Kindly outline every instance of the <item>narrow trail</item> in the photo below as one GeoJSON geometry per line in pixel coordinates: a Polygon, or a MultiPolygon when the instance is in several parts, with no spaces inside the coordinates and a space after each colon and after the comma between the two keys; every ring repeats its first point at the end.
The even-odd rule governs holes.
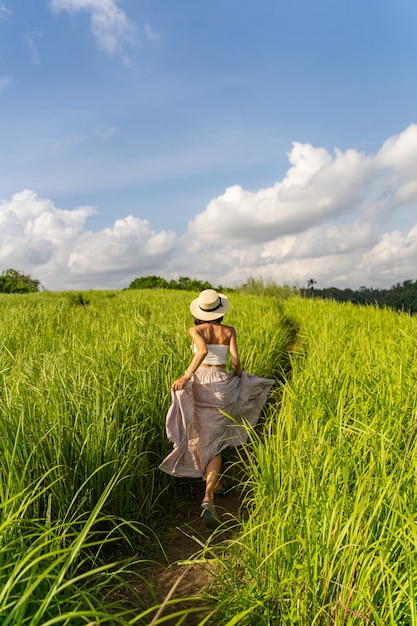
{"type": "MultiPolygon", "coordinates": [[[[204,587],[216,581],[209,564],[192,563],[192,557],[206,545],[213,534],[210,545],[214,547],[232,537],[236,521],[242,514],[242,499],[241,495],[242,479],[236,457],[232,454],[231,458],[225,461],[224,474],[228,483],[228,492],[217,498],[216,506],[224,528],[214,534],[205,525],[199,512],[204,490],[203,483],[194,483],[190,489],[188,498],[184,498],[183,505],[176,519],[172,519],[172,526],[159,537],[165,556],[141,572],[152,588],[152,593],[143,585],[140,591],[146,607],[150,607],[176,599],[186,599],[177,606],[177,610],[187,608],[200,610],[194,612],[190,612],[181,623],[185,626],[198,626],[214,606],[203,607],[202,603],[192,599],[192,596],[199,596],[204,587]]],[[[284,350],[283,379],[287,380],[291,373],[290,355],[297,343],[297,328],[291,320],[287,320],[290,330],[290,338],[284,350]]],[[[161,611],[152,615],[146,626],[152,626],[157,617],[167,617],[174,609],[168,605],[162,607],[161,611]]],[[[163,622],[169,626],[180,623],[177,617],[163,622]]],[[[206,622],[206,626],[216,626],[215,616],[206,622]]],[[[262,431],[263,425],[262,420],[256,429],[262,431]]],[[[275,398],[275,402],[280,402],[280,398],[275,398]]]]}
{"type": "MultiPolygon", "coordinates": [[[[204,490],[203,483],[191,486],[189,498],[184,499],[181,513],[173,520],[169,529],[165,530],[159,538],[164,552],[152,565],[145,567],[141,573],[152,588],[151,592],[145,584],[133,585],[142,597],[145,607],[152,607],[167,600],[191,598],[176,606],[176,610],[202,607],[196,612],[190,612],[182,623],[186,626],[197,626],[213,607],[203,605],[202,601],[193,600],[191,596],[199,596],[204,587],[215,581],[209,563],[201,564],[188,562],[209,540],[213,547],[229,539],[232,535],[230,528],[234,526],[241,507],[241,499],[238,479],[234,475],[236,469],[233,464],[225,467],[225,473],[229,487],[227,493],[217,498],[216,506],[222,522],[224,526],[214,533],[205,526],[200,514],[200,506],[204,490]]],[[[162,616],[168,616],[174,609],[168,605],[162,611],[162,616]]],[[[178,618],[163,623],[169,625],[178,623],[178,618]]],[[[149,619],[149,626],[151,626],[155,613],[149,619]]],[[[213,625],[216,621],[208,621],[207,626],[213,625]]],[[[210,559],[211,555],[207,553],[205,558],[210,559]]]]}

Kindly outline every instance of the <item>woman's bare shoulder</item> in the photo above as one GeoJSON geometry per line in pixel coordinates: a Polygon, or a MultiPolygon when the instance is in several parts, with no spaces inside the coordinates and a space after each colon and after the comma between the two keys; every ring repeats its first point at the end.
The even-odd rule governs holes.
{"type": "Polygon", "coordinates": [[[203,324],[199,325],[196,325],[189,328],[189,334],[190,334],[192,338],[199,337],[205,338],[207,333],[207,324],[203,324]]]}
{"type": "Polygon", "coordinates": [[[217,343],[229,344],[232,339],[236,337],[236,332],[234,327],[222,324],[215,327],[214,331],[214,335],[217,339],[217,343]]]}
{"type": "Polygon", "coordinates": [[[196,335],[199,334],[198,328],[197,326],[193,326],[189,328],[188,331],[192,338],[193,337],[196,335]]]}
{"type": "Polygon", "coordinates": [[[235,327],[227,325],[222,325],[222,327],[225,331],[231,335],[236,335],[236,331],[235,327]]]}

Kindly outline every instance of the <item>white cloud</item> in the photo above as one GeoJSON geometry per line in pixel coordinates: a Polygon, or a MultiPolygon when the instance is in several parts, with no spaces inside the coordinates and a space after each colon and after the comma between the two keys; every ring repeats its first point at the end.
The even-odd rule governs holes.
{"type": "Polygon", "coordinates": [[[118,128],[114,126],[112,127],[108,127],[100,129],[96,131],[96,134],[101,140],[106,141],[118,133],[118,128]]]}
{"type": "Polygon", "coordinates": [[[377,166],[383,168],[391,168],[396,171],[415,180],[417,172],[417,124],[411,124],[405,131],[386,140],[375,159],[377,166]]]}
{"type": "Polygon", "coordinates": [[[23,41],[26,46],[30,51],[32,63],[35,65],[40,65],[40,57],[39,48],[37,42],[37,40],[41,38],[42,35],[40,31],[33,31],[35,32],[28,33],[22,36],[23,41]]]}
{"type": "Polygon", "coordinates": [[[0,93],[6,90],[12,82],[13,78],[13,77],[9,75],[10,76],[0,76],[0,93]]]}
{"type": "Polygon", "coordinates": [[[351,211],[354,206],[362,206],[367,199],[371,162],[362,154],[350,149],[345,154],[337,149],[333,158],[324,148],[315,148],[308,144],[293,143],[293,148],[289,155],[291,166],[282,182],[278,182],[271,187],[254,192],[246,191],[238,185],[226,189],[225,193],[209,203],[205,211],[196,216],[189,226],[189,233],[196,243],[211,242],[221,243],[226,241],[245,246],[249,243],[270,241],[276,237],[299,233],[326,220],[334,218],[351,211]]]}
{"type": "Polygon", "coordinates": [[[134,40],[135,26],[128,18],[124,11],[118,5],[117,0],[51,0],[51,7],[56,12],[62,11],[75,12],[81,10],[87,10],[91,15],[91,30],[100,46],[110,54],[120,52],[126,43],[131,44],[134,40]]]}
{"type": "Polygon", "coordinates": [[[6,21],[10,18],[12,14],[10,10],[2,3],[0,5],[0,21],[6,21]]]}
{"type": "Polygon", "coordinates": [[[34,191],[26,190],[19,193],[14,194],[10,200],[3,200],[0,204],[0,266],[26,271],[44,283],[51,277],[54,288],[58,288],[60,274],[64,274],[66,259],[74,241],[81,233],[86,219],[96,211],[91,207],[80,207],[71,212],[55,208],[51,201],[38,198],[34,191]]]}
{"type": "Polygon", "coordinates": [[[175,241],[175,233],[163,231],[157,233],[153,232],[148,222],[130,215],[125,218],[116,220],[114,225],[96,233],[90,232],[84,234],[76,244],[73,251],[69,256],[68,263],[71,273],[81,275],[111,273],[115,271],[139,272],[145,269],[154,267],[163,262],[172,254],[175,241]]]}
{"type": "Polygon", "coordinates": [[[384,276],[389,276],[393,283],[397,279],[401,282],[406,277],[415,279],[415,275],[417,264],[417,224],[404,235],[399,231],[385,233],[374,247],[363,255],[364,264],[377,269],[379,275],[384,276]]]}
{"type": "Polygon", "coordinates": [[[392,197],[392,201],[395,206],[417,201],[417,124],[412,124],[403,133],[389,138],[383,145],[381,149],[375,158],[375,165],[383,171],[390,177],[390,186],[387,185],[387,191],[392,197]]]}
{"type": "Polygon", "coordinates": [[[147,222],[131,216],[117,220],[113,226],[97,232],[87,231],[86,226],[87,219],[96,213],[96,208],[88,206],[65,210],[55,207],[51,200],[39,198],[31,189],[13,195],[10,200],[3,200],[0,204],[0,268],[5,269],[10,267],[28,273],[51,290],[94,287],[109,288],[125,288],[132,279],[149,269],[155,270],[169,259],[175,249],[175,234],[163,231],[155,233],[147,222]]]}
{"type": "Polygon", "coordinates": [[[146,25],[145,23],[144,31],[146,36],[148,40],[155,42],[160,42],[161,38],[160,34],[153,29],[149,23],[147,23],[146,25]]]}
{"type": "Polygon", "coordinates": [[[254,275],[275,280],[280,284],[305,286],[310,278],[315,278],[318,287],[332,286],[357,288],[362,285],[382,288],[416,277],[417,253],[417,126],[411,125],[397,136],[387,140],[375,155],[366,155],[353,150],[330,152],[307,144],[295,143],[289,155],[290,164],[286,176],[269,187],[253,192],[236,185],[208,203],[206,210],[196,215],[183,235],[164,231],[154,232],[150,223],[133,215],[117,219],[114,224],[97,232],[87,229],[87,220],[97,211],[92,207],[79,207],[70,211],[57,208],[51,200],[38,198],[34,191],[24,191],[0,203],[0,269],[10,267],[27,272],[51,289],[88,288],[124,288],[137,276],[155,273],[168,279],[186,275],[226,286],[242,282],[254,275]]]}
{"type": "MultiPolygon", "coordinates": [[[[320,282],[354,287],[369,280],[375,286],[382,277],[384,285],[397,281],[400,273],[406,278],[414,275],[417,262],[416,246],[417,230],[411,226],[407,236],[384,229],[395,223],[396,215],[408,216],[407,223],[417,218],[417,125],[411,125],[402,133],[387,140],[376,155],[369,156],[352,149],[343,152],[336,149],[333,156],[325,149],[295,142],[289,155],[290,167],[285,178],[270,187],[251,192],[236,184],[208,203],[207,207],[190,222],[184,240],[190,253],[202,257],[230,259],[220,265],[224,282],[261,274],[288,284],[304,282],[313,275],[320,282]],[[388,255],[389,263],[383,264],[388,255]]],[[[204,274],[204,262],[199,268],[204,274]]]]}

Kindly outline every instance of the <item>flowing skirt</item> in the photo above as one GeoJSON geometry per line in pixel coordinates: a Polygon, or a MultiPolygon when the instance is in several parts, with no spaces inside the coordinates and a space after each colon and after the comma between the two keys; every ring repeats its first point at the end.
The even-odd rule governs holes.
{"type": "Polygon", "coordinates": [[[204,477],[206,467],[209,461],[227,447],[237,447],[248,440],[248,426],[254,426],[258,421],[268,393],[276,381],[272,379],[259,378],[243,372],[240,378],[223,369],[213,368],[200,368],[195,372],[194,379],[186,383],[182,390],[172,392],[172,402],[166,417],[166,431],[168,438],[174,445],[173,451],[163,460],[159,467],[162,471],[177,477],[204,477]]]}

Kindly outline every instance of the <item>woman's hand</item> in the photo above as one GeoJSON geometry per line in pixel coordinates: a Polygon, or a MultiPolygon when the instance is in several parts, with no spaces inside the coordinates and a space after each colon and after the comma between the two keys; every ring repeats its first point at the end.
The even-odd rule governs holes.
{"type": "Polygon", "coordinates": [[[184,374],[183,376],[173,382],[171,389],[174,391],[181,390],[190,379],[190,377],[184,374]]]}

